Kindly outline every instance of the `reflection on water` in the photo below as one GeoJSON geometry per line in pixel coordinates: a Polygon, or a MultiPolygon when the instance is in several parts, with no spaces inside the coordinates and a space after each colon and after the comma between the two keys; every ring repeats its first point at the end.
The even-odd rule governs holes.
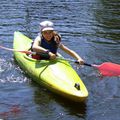
{"type": "Polygon", "coordinates": [[[94,13],[95,22],[93,23],[95,24],[94,28],[95,34],[92,34],[92,39],[90,36],[88,39],[88,44],[90,41],[90,45],[94,48],[89,51],[93,54],[92,55],[96,56],[96,59],[101,60],[97,62],[100,62],[109,61],[117,63],[120,63],[120,60],[118,56],[120,49],[120,43],[119,45],[120,39],[119,41],[120,36],[119,31],[120,33],[119,26],[119,22],[120,22],[118,14],[119,14],[118,10],[119,2],[117,1],[112,1],[112,0],[108,2],[109,1],[103,1],[101,0],[97,6],[93,8],[92,12],[94,13]]]}
{"type": "MultiPolygon", "coordinates": [[[[102,0],[69,0],[71,1],[63,0],[58,1],[44,0],[25,0],[19,1],[1,0],[0,9],[0,44],[6,47],[13,48],[13,35],[14,31],[21,31],[33,40],[39,31],[39,22],[43,20],[50,19],[55,23],[55,29],[59,31],[62,36],[62,42],[70,48],[74,50],[80,54],[84,58],[86,62],[99,64],[103,62],[108,61],[114,62],[119,64],[120,62],[119,56],[120,46],[120,36],[119,32],[120,24],[119,26],[120,20],[119,14],[120,9],[120,5],[119,1],[112,0],[108,1],[102,0]]],[[[65,120],[69,119],[74,120],[96,120],[115,120],[113,119],[119,120],[120,102],[119,103],[120,95],[119,91],[120,89],[119,78],[115,77],[111,78],[103,78],[102,80],[96,75],[96,71],[92,68],[85,66],[77,71],[80,76],[88,89],[89,93],[89,98],[85,105],[77,104],[79,105],[74,105],[74,103],[70,103],[60,97],[57,97],[51,93],[36,85],[31,85],[31,79],[27,76],[24,73],[17,65],[14,61],[12,52],[6,51],[0,49],[0,86],[1,90],[0,91],[1,95],[0,100],[4,104],[0,104],[1,112],[9,112],[10,108],[15,105],[20,105],[19,107],[21,111],[19,115],[14,116],[12,115],[9,119],[13,118],[23,120],[27,119],[31,120],[40,118],[43,119],[54,119],[52,120],[60,119],[65,120]],[[16,103],[9,106],[12,102],[16,103]]],[[[63,54],[64,56],[69,57],[64,52],[63,54]]]]}
{"type": "Polygon", "coordinates": [[[41,90],[41,88],[40,89],[36,89],[36,91],[34,93],[34,100],[35,102],[38,106],[38,111],[40,111],[44,116],[49,117],[53,117],[53,119],[62,119],[62,118],[66,119],[70,119],[72,115],[76,115],[76,116],[81,118],[85,118],[86,110],[86,104],[84,103],[80,104],[80,102],[78,107],[78,103],[73,102],[68,100],[69,99],[64,99],[63,97],[59,96],[58,96],[55,94],[50,94],[52,93],[46,90],[47,89],[42,88],[44,90],[41,90]]]}
{"type": "Polygon", "coordinates": [[[114,0],[110,2],[111,1],[103,1],[101,0],[101,6],[99,6],[97,10],[95,12],[96,21],[98,22],[98,28],[96,34],[97,32],[97,36],[99,36],[105,38],[109,40],[113,40],[113,42],[115,42],[119,43],[120,42],[119,40],[120,36],[119,32],[120,34],[120,29],[119,29],[120,27],[119,22],[120,24],[119,11],[118,13],[119,7],[119,3],[118,1],[114,1],[114,0]]]}

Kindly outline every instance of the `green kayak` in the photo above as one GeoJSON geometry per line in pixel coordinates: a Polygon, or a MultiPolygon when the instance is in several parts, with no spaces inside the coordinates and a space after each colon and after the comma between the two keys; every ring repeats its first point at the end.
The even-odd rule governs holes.
{"type": "MultiPolygon", "coordinates": [[[[22,69],[35,81],[39,84],[42,85],[51,91],[57,94],[69,99],[73,101],[80,102],[85,101],[88,96],[88,92],[84,84],[76,72],[69,63],[69,62],[62,59],[50,60],[37,60],[33,59],[25,54],[26,53],[16,52],[14,50],[14,56],[17,62],[22,69]]],[[[15,50],[23,50],[28,51],[31,45],[32,40],[26,36],[19,32],[15,32],[14,35],[14,41],[13,46],[15,50]]]]}

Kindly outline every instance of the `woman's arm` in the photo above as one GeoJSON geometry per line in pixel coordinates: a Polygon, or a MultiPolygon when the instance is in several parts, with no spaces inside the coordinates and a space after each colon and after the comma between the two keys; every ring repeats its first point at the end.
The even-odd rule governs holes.
{"type": "Polygon", "coordinates": [[[80,64],[84,64],[84,60],[74,51],[70,49],[61,43],[59,47],[60,48],[68,54],[76,59],[77,59],[77,60],[80,64]]]}

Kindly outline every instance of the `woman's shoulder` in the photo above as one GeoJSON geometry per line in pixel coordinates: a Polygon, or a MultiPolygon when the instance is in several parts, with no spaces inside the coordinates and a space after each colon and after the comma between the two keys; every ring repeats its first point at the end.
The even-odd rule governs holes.
{"type": "Polygon", "coordinates": [[[34,41],[41,41],[41,34],[39,32],[34,41]]]}

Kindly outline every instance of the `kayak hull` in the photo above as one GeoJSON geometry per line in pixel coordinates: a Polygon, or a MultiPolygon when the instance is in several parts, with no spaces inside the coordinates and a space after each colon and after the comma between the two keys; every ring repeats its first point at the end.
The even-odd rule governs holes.
{"type": "MultiPolygon", "coordinates": [[[[31,58],[24,53],[18,52],[14,52],[14,56],[20,67],[35,81],[39,84],[42,85],[51,91],[57,94],[76,102],[82,102],[86,100],[88,96],[88,92],[87,89],[82,81],[76,72],[69,63],[70,62],[61,59],[51,60],[36,60],[31,58]],[[74,85],[79,84],[79,89],[74,85]]],[[[14,42],[13,46],[15,50],[26,50],[26,51],[30,48],[32,40],[27,37],[21,33],[19,32],[15,32],[14,35],[14,42]]]]}

